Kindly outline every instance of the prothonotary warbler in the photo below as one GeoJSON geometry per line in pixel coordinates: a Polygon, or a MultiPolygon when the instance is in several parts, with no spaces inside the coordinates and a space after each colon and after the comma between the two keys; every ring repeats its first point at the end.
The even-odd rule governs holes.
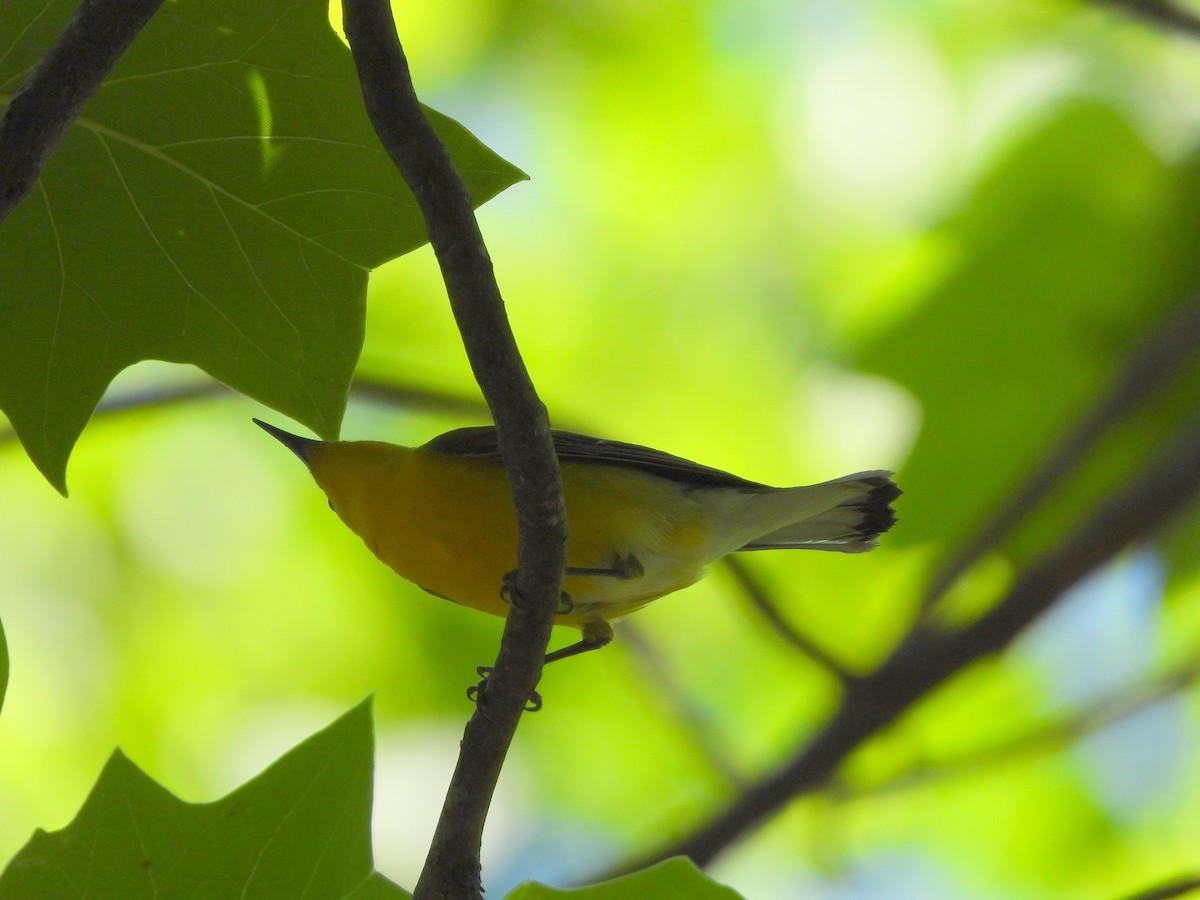
{"type": "MultiPolygon", "coordinates": [[[[897,519],[889,503],[901,494],[886,470],[861,472],[811,486],[774,488],[646,447],[555,430],[553,441],[561,466],[568,529],[567,564],[556,624],[573,625],[582,631],[581,641],[546,655],[546,663],[601,647],[613,640],[611,621],[700,579],[708,565],[732,552],[771,549],[808,549],[855,553],[870,550],[897,519]]],[[[254,419],[305,462],[336,514],[395,572],[433,595],[498,616],[507,615],[509,599],[504,587],[517,562],[515,515],[494,426],[453,430],[415,448],[374,441],[323,442],[298,436],[254,419]]]]}

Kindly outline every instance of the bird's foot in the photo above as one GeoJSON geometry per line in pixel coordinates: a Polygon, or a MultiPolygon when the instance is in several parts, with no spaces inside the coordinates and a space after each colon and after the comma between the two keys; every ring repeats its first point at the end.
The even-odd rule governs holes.
{"type": "MultiPolygon", "coordinates": [[[[492,667],[484,666],[479,666],[476,670],[481,679],[478,683],[468,688],[466,692],[467,698],[486,714],[488,705],[487,692],[488,679],[492,671],[492,667]]],[[[542,708],[543,702],[539,693],[534,689],[527,700],[524,708],[525,712],[536,712],[542,708]]]]}

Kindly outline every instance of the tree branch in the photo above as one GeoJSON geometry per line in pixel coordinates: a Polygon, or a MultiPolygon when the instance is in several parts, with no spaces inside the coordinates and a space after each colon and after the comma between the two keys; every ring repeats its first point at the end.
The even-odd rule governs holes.
{"type": "Polygon", "coordinates": [[[0,125],[0,223],[33,188],[47,159],[62,137],[139,32],[158,9],[164,0],[83,0],[70,21],[5,109],[0,125]]]}
{"type": "Polygon", "coordinates": [[[420,108],[387,0],[343,0],[344,25],[362,85],[366,108],[383,144],[413,192],[422,211],[472,369],[493,415],[512,492],[519,531],[517,590],[505,626],[499,655],[483,696],[466,727],[458,761],[422,874],[414,892],[416,900],[481,898],[479,851],[483,826],[500,770],[523,708],[537,684],[561,590],[566,534],[561,482],[547,418],[520,357],[469,198],[449,156],[420,108]]]}
{"type": "Polygon", "coordinates": [[[1129,896],[1124,900],[1168,900],[1190,894],[1200,890],[1200,875],[1190,875],[1177,878],[1153,888],[1129,896]]]}
{"type": "Polygon", "coordinates": [[[793,757],[737,798],[725,811],[681,841],[618,871],[633,871],[670,856],[685,855],[703,867],[733,843],[777,813],[794,798],[824,785],[849,754],[964,667],[1004,648],[1071,585],[1107,561],[1128,544],[1145,539],[1200,494],[1200,424],[1194,424],[1170,448],[1120,491],[1113,494],[1055,549],[1025,570],[998,604],[974,622],[956,631],[941,631],[926,623],[914,629],[875,672],[852,684],[829,723],[793,757]]]}
{"type": "MultiPolygon", "coordinates": [[[[487,416],[489,411],[485,403],[477,398],[438,389],[357,376],[351,383],[350,393],[353,397],[387,406],[429,411],[442,414],[481,417],[487,416]]],[[[114,392],[104,397],[97,406],[94,418],[101,419],[142,410],[167,407],[203,399],[240,397],[238,393],[215,380],[197,380],[179,384],[154,386],[139,390],[114,392]]],[[[8,426],[0,425],[0,446],[17,439],[16,433],[8,426]]]]}

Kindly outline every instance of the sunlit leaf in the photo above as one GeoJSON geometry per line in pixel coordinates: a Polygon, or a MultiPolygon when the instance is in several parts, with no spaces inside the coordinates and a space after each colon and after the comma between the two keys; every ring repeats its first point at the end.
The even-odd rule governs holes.
{"type": "Polygon", "coordinates": [[[37,832],[0,877],[0,892],[6,899],[61,897],[94,898],[184,897],[227,898],[364,898],[408,897],[406,893],[372,871],[370,836],[373,742],[370,701],[366,701],[289,752],[254,779],[219,801],[205,804],[185,803],[156,783],[117,750],[73,822],[60,832],[37,832]]]}
{"type": "MultiPolygon", "coordinates": [[[[38,468],[62,491],[68,454],[109,382],[119,371],[144,358],[195,364],[230,386],[333,438],[338,432],[349,381],[363,340],[365,288],[368,270],[426,241],[416,204],[367,122],[350,54],[329,27],[324,0],[269,0],[248,4],[227,0],[183,0],[166,4],[133,45],[53,155],[34,191],[0,229],[0,404],[38,468]]],[[[0,33],[17,39],[0,58],[0,103],[6,103],[76,6],[72,0],[50,0],[42,4],[0,4],[0,33]]],[[[524,176],[451,120],[430,112],[478,204],[524,176]]]]}

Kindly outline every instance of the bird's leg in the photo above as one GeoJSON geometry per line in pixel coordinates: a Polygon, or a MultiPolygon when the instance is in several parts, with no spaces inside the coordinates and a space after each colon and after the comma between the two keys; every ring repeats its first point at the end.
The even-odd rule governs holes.
{"type": "MultiPolygon", "coordinates": [[[[543,665],[601,648],[613,640],[613,630],[606,620],[597,619],[586,623],[582,627],[582,639],[576,643],[547,654],[544,658],[543,665]]],[[[644,574],[644,567],[638,558],[632,554],[622,556],[615,552],[610,567],[565,567],[564,576],[601,577],[612,577],[622,579],[641,578],[644,574]]],[[[483,709],[486,705],[486,685],[492,667],[481,666],[476,669],[482,680],[467,689],[467,698],[483,709]]],[[[500,598],[507,604],[518,602],[519,594],[516,583],[517,570],[506,572],[502,579],[500,598]]],[[[576,608],[571,596],[563,591],[555,615],[570,615],[576,608]]],[[[530,712],[540,710],[543,701],[536,690],[529,697],[525,709],[530,712]]]]}
{"type": "MultiPolygon", "coordinates": [[[[487,666],[478,666],[476,670],[481,679],[478,683],[467,689],[466,695],[471,702],[475,703],[477,707],[486,712],[487,704],[486,688],[488,679],[494,668],[487,666]]],[[[539,693],[534,689],[527,700],[524,709],[528,712],[536,712],[542,708],[542,699],[539,693]]]]}
{"type": "Polygon", "coordinates": [[[590,568],[586,567],[572,567],[568,566],[565,570],[565,576],[604,576],[624,579],[641,578],[644,574],[644,567],[638,558],[631,554],[624,556],[614,553],[612,563],[609,567],[590,568]]]}
{"type": "Polygon", "coordinates": [[[613,640],[614,634],[612,627],[606,620],[598,619],[584,624],[582,630],[582,637],[580,641],[545,655],[543,665],[556,661],[599,649],[609,644],[613,640]]]}
{"type": "MultiPolygon", "coordinates": [[[[570,577],[580,576],[589,577],[612,577],[620,579],[641,578],[644,574],[644,567],[638,558],[632,554],[622,556],[618,553],[614,553],[611,565],[607,567],[579,567],[567,566],[564,571],[564,575],[570,577]]],[[[500,597],[504,603],[512,604],[513,597],[517,596],[516,585],[517,570],[510,570],[502,578],[500,597]]],[[[555,615],[568,615],[575,611],[575,604],[570,595],[562,591],[555,615]]]]}
{"type": "MultiPolygon", "coordinates": [[[[544,659],[543,665],[604,647],[613,640],[614,634],[611,626],[606,620],[598,619],[584,624],[582,628],[582,639],[575,643],[547,654],[544,659]]],[[[481,677],[480,681],[466,690],[467,697],[482,709],[486,709],[486,685],[493,667],[479,666],[476,671],[481,677]]],[[[535,689],[526,702],[525,711],[536,712],[542,708],[542,698],[535,689]]]]}

